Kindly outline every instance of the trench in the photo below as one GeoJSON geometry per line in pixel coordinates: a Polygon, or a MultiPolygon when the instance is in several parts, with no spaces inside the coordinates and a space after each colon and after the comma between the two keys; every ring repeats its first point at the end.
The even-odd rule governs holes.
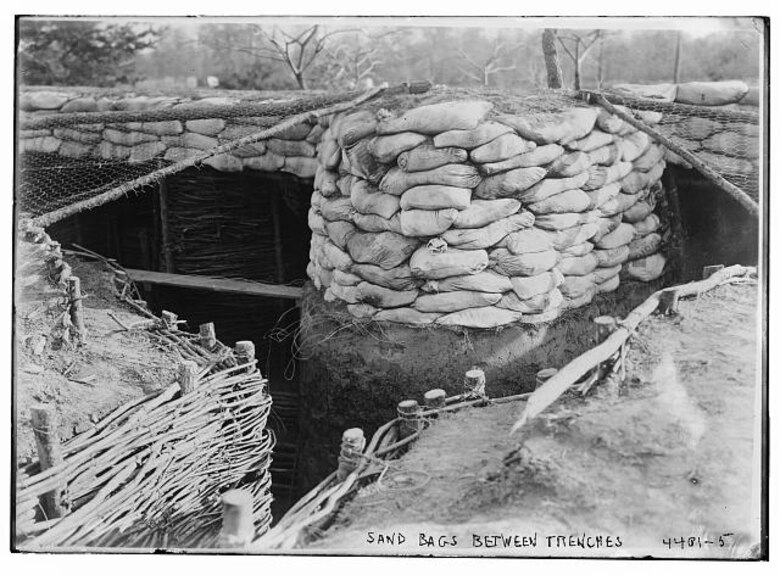
{"type": "MultiPolygon", "coordinates": [[[[304,362],[296,358],[293,335],[318,298],[308,284],[303,311],[292,300],[220,293],[139,283],[144,297],[156,313],[167,309],[190,321],[186,327],[195,332],[201,322],[215,322],[217,337],[230,346],[241,339],[256,342],[259,366],[268,379],[274,406],[268,423],[277,438],[272,467],[273,517],[277,521],[294,502],[335,468],[339,437],[345,428],[361,426],[368,435],[394,415],[397,402],[438,386],[459,393],[460,380],[453,375],[481,362],[496,367],[495,396],[527,390],[519,382],[529,382],[537,369],[564,364],[592,346],[591,319],[598,314],[624,315],[659,285],[622,288],[544,328],[511,328],[498,334],[440,335],[433,342],[427,330],[396,329],[406,343],[401,350],[392,342],[374,340],[358,333],[334,340],[304,362]]],[[[74,242],[118,261],[127,268],[240,278],[304,286],[311,233],[306,222],[312,185],[287,174],[224,173],[204,168],[190,169],[165,181],[172,270],[165,256],[159,188],[128,197],[52,225],[48,232],[65,246],[74,242]]],[[[666,188],[674,187],[684,232],[679,244],[679,264],[673,282],[699,279],[704,264],[756,264],[759,256],[757,223],[732,200],[693,171],[670,166],[665,177],[666,188]]]]}

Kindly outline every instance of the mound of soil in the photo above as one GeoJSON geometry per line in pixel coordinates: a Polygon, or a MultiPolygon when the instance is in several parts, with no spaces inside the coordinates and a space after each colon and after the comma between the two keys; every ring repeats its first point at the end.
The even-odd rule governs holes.
{"type": "MultiPolygon", "coordinates": [[[[56,289],[46,286],[43,277],[33,286],[36,290],[17,288],[15,316],[15,399],[14,403],[17,465],[22,465],[37,457],[34,437],[30,421],[30,408],[42,404],[54,407],[58,417],[61,440],[65,440],[90,428],[94,423],[120,405],[135,398],[156,392],[170,385],[176,379],[178,358],[174,351],[160,343],[151,333],[142,329],[125,330],[108,314],[112,314],[124,325],[130,327],[147,319],[117,299],[113,292],[111,270],[101,263],[66,257],[74,275],[80,278],[87,338],[82,345],[54,349],[50,331],[63,310],[57,303],[56,289]]],[[[20,264],[24,263],[23,245],[19,255],[20,264]]]]}
{"type": "Polygon", "coordinates": [[[343,508],[329,532],[312,546],[319,552],[351,551],[363,554],[431,554],[479,555],[745,557],[756,555],[759,536],[760,469],[756,458],[760,445],[757,297],[756,286],[725,285],[696,299],[681,301],[679,317],[653,316],[643,323],[632,341],[627,376],[619,397],[611,399],[598,388],[587,397],[565,396],[514,437],[508,432],[524,407],[522,402],[466,410],[437,419],[403,458],[394,461],[378,482],[365,487],[343,508]]]}

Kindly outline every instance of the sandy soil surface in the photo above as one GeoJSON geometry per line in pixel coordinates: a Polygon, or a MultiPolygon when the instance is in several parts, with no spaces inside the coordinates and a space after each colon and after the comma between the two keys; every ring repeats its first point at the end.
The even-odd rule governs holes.
{"type": "MultiPolygon", "coordinates": [[[[125,330],[109,316],[109,311],[127,327],[146,319],[118,300],[112,292],[112,274],[104,264],[65,257],[75,275],[81,279],[82,293],[87,295],[83,301],[87,338],[82,346],[53,349],[50,332],[62,310],[56,303],[57,293],[44,279],[45,270],[39,272],[39,280],[24,287],[24,280],[17,275],[15,320],[14,405],[16,421],[16,460],[22,465],[37,457],[30,419],[30,408],[39,404],[54,406],[59,419],[59,431],[63,440],[87,429],[100,418],[127,401],[163,389],[172,383],[176,376],[177,357],[173,351],[164,347],[148,332],[141,329],[125,330]]],[[[20,266],[25,263],[25,245],[20,243],[18,257],[20,266]]]]}
{"type": "Polygon", "coordinates": [[[641,325],[631,347],[626,383],[616,399],[598,391],[584,398],[566,395],[515,437],[508,432],[525,404],[513,403],[468,410],[439,418],[402,459],[394,461],[380,481],[364,488],[341,511],[334,524],[310,549],[321,553],[558,556],[751,557],[757,553],[758,532],[759,470],[754,451],[760,447],[759,413],[756,402],[760,388],[758,363],[757,288],[753,285],[725,285],[696,299],[681,301],[679,317],[651,317],[641,325]]]}

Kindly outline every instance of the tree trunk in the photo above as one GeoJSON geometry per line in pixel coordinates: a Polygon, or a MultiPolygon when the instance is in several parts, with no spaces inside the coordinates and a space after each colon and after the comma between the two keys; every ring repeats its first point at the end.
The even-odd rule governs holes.
{"type": "Polygon", "coordinates": [[[542,36],[542,45],[547,73],[548,87],[552,89],[558,89],[562,88],[562,73],[558,57],[557,48],[555,42],[555,31],[552,29],[545,29],[542,36]]]}
{"type": "Polygon", "coordinates": [[[574,90],[581,90],[581,69],[580,46],[580,42],[578,37],[575,45],[574,62],[574,90]]]}
{"type": "Polygon", "coordinates": [[[299,72],[294,72],[294,76],[300,90],[306,90],[307,88],[306,82],[303,73],[299,72]]]}
{"type": "Polygon", "coordinates": [[[681,64],[681,48],[682,32],[678,30],[677,34],[675,52],[674,70],[673,77],[673,81],[676,85],[680,80],[681,64]]]}

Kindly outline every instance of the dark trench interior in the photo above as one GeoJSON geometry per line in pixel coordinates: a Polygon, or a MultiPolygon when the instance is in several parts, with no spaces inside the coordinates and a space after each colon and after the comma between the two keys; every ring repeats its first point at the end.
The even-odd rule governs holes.
{"type": "MultiPolygon", "coordinates": [[[[53,224],[48,232],[66,247],[73,242],[115,259],[125,267],[179,273],[243,278],[293,285],[304,285],[311,233],[306,222],[312,185],[289,174],[220,173],[209,168],[190,169],[166,180],[163,190],[167,211],[173,269],[169,269],[163,250],[159,186],[53,224]]],[[[274,405],[269,423],[277,438],[272,467],[274,501],[273,514],[276,521],[302,495],[297,488],[299,406],[298,364],[293,351],[293,333],[299,322],[299,310],[291,300],[138,284],[154,312],[170,310],[189,322],[186,328],[196,332],[200,323],[214,321],[218,338],[230,346],[239,340],[255,341],[260,368],[268,378],[274,405]]],[[[710,264],[758,264],[758,225],[737,203],[693,171],[670,166],[665,177],[666,189],[675,188],[683,230],[680,281],[700,279],[702,266],[710,264]]]]}

